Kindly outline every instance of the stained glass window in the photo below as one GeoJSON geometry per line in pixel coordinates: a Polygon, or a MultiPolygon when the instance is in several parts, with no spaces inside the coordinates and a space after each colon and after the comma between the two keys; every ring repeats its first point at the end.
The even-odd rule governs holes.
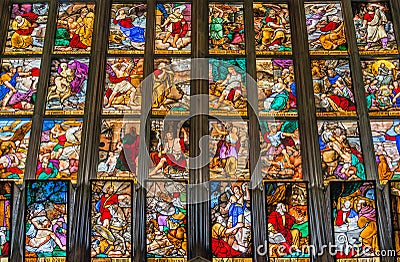
{"type": "Polygon", "coordinates": [[[5,54],[41,54],[43,48],[48,15],[48,3],[26,3],[24,4],[11,4],[11,10],[10,21],[8,30],[5,50],[5,54]]]}
{"type": "Polygon", "coordinates": [[[336,255],[336,259],[346,259],[346,261],[359,261],[358,258],[367,257],[374,257],[377,250],[379,250],[377,219],[377,212],[375,198],[375,185],[371,182],[339,182],[331,184],[332,217],[333,221],[334,239],[339,251],[336,255]]]}
{"type": "Polygon", "coordinates": [[[163,115],[170,114],[179,115],[188,114],[190,103],[190,83],[191,61],[190,59],[167,58],[157,58],[154,63],[153,84],[152,103],[152,110],[154,115],[163,115]]]}
{"type": "Polygon", "coordinates": [[[288,6],[287,4],[253,3],[254,13],[254,27],[256,35],[256,52],[258,55],[275,54],[291,54],[292,47],[289,12],[288,6]]]}
{"type": "Polygon", "coordinates": [[[59,53],[64,54],[68,53],[72,54],[89,53],[92,45],[93,27],[95,18],[94,9],[95,5],[83,2],[76,2],[70,3],[66,3],[60,3],[58,9],[57,29],[55,37],[54,48],[55,53],[59,53]]]}
{"type": "Polygon", "coordinates": [[[232,4],[210,3],[209,8],[209,54],[243,54],[245,50],[244,13],[243,4],[232,4]]]}
{"type": "Polygon", "coordinates": [[[245,59],[238,58],[236,59],[209,59],[210,76],[209,83],[210,114],[215,115],[247,115],[246,80],[246,63],[245,59]]]}
{"type": "Polygon", "coordinates": [[[260,116],[297,116],[297,106],[296,87],[293,62],[292,60],[274,59],[261,59],[257,59],[257,74],[258,96],[258,107],[260,116]]]}
{"type": "Polygon", "coordinates": [[[179,54],[190,53],[191,49],[191,4],[185,3],[157,3],[156,12],[156,29],[155,52],[157,54],[179,54]]]}
{"type": "Polygon", "coordinates": [[[0,114],[9,115],[15,114],[15,112],[23,114],[32,114],[36,99],[36,95],[40,72],[41,60],[39,59],[23,58],[17,59],[3,59],[1,64],[0,83],[1,93],[0,97],[1,101],[1,109],[0,114]]]}
{"type": "Polygon", "coordinates": [[[142,96],[141,91],[141,83],[143,76],[143,66],[144,60],[138,57],[134,58],[126,57],[119,57],[115,58],[111,58],[107,59],[107,64],[105,86],[106,84],[103,106],[103,114],[120,114],[129,113],[140,114],[142,96]]]}
{"type": "Polygon", "coordinates": [[[9,257],[10,253],[11,229],[11,219],[12,209],[13,187],[13,183],[9,182],[1,182],[0,185],[0,261],[8,262],[9,257]]]}
{"type": "Polygon", "coordinates": [[[26,217],[25,222],[26,226],[25,233],[26,239],[24,257],[26,261],[39,261],[44,258],[57,258],[61,261],[67,261],[66,257],[68,246],[68,195],[69,190],[67,181],[29,181],[27,184],[26,211],[26,217]]]}
{"type": "Polygon", "coordinates": [[[268,255],[273,262],[285,261],[288,257],[292,261],[309,261],[308,257],[309,229],[308,200],[307,183],[265,183],[268,232],[268,255]],[[295,260],[292,258],[302,258],[295,260]]]}
{"type": "Polygon", "coordinates": [[[398,51],[396,42],[392,15],[390,9],[389,2],[373,2],[369,3],[366,1],[352,3],[354,18],[354,23],[356,31],[356,36],[359,50],[361,54],[398,54],[398,51]]]}
{"type": "Polygon", "coordinates": [[[0,118],[0,132],[1,148],[2,148],[0,156],[0,179],[10,179],[22,181],[24,175],[26,159],[27,158],[29,141],[32,123],[29,119],[23,118],[18,119],[16,118],[0,118]]]}
{"type": "Polygon", "coordinates": [[[92,191],[91,198],[91,262],[102,261],[107,258],[111,261],[118,261],[117,258],[125,258],[125,261],[131,261],[131,256],[133,248],[132,224],[132,218],[133,210],[132,205],[133,201],[132,186],[131,182],[96,181],[91,182],[92,191]]]}
{"type": "Polygon", "coordinates": [[[85,103],[89,65],[89,60],[87,59],[60,58],[52,60],[52,68],[47,95],[46,112],[48,114],[58,114],[56,115],[65,114],[83,114],[84,107],[85,103]]]}
{"type": "Polygon", "coordinates": [[[184,182],[164,181],[147,181],[146,186],[147,191],[146,198],[147,209],[146,208],[147,258],[148,261],[155,261],[159,258],[174,258],[174,260],[183,261],[187,258],[187,202],[186,185],[184,182]]]}
{"type": "Polygon", "coordinates": [[[139,147],[140,135],[139,137],[140,125],[140,120],[116,119],[103,119],[102,123],[99,150],[99,162],[97,170],[97,178],[107,178],[122,179],[135,177],[137,173],[138,163],[139,147]]]}
{"type": "Polygon", "coordinates": [[[145,41],[145,37],[147,9],[147,4],[112,4],[112,13],[110,23],[109,48],[109,53],[113,54],[128,53],[139,54],[144,53],[145,41]]]}
{"type": "Polygon", "coordinates": [[[249,186],[249,182],[238,181],[234,182],[226,181],[213,181],[211,184],[210,196],[211,206],[211,222],[212,226],[211,233],[212,240],[211,245],[213,261],[220,261],[220,259],[233,258],[252,258],[252,237],[251,200],[249,186]]]}
{"type": "Polygon", "coordinates": [[[311,3],[307,2],[304,6],[305,10],[307,31],[308,35],[309,49],[311,54],[325,55],[328,54],[347,54],[347,41],[345,35],[345,27],[343,19],[342,7],[339,1],[332,1],[328,3],[323,2],[311,3]]]}
{"type": "Polygon", "coordinates": [[[36,173],[36,177],[40,180],[57,179],[67,179],[76,182],[77,178],[79,162],[80,149],[82,130],[82,121],[73,119],[46,119],[43,123],[40,149],[38,159],[38,165],[36,173]]]}
{"type": "Polygon", "coordinates": [[[353,121],[318,121],[318,126],[319,142],[324,179],[325,181],[334,180],[365,180],[366,178],[361,147],[357,122],[353,121]]]}

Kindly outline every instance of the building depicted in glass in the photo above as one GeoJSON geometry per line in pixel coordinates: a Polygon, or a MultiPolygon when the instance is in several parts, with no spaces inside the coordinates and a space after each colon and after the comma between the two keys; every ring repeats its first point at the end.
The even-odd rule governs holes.
{"type": "Polygon", "coordinates": [[[400,261],[400,2],[396,0],[194,0],[180,1],[158,0],[1,0],[0,6],[0,262],[126,262],[130,261],[171,262],[199,261],[230,262],[270,261],[275,262],[373,262],[400,261]]]}

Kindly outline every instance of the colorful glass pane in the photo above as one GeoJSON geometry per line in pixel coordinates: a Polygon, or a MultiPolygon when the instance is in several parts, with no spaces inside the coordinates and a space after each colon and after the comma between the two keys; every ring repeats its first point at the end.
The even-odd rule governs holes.
{"type": "Polygon", "coordinates": [[[346,40],[342,9],[339,1],[329,1],[329,3],[318,2],[316,3],[305,3],[306,24],[307,28],[309,47],[310,54],[320,55],[333,54],[347,54],[347,42],[346,40]]]}
{"type": "Polygon", "coordinates": [[[393,236],[393,242],[397,256],[397,260],[399,260],[400,254],[400,182],[396,181],[394,181],[390,183],[391,193],[391,206],[392,214],[393,236]]]}
{"type": "Polygon", "coordinates": [[[54,53],[70,54],[90,53],[92,42],[93,29],[95,16],[94,11],[95,6],[92,4],[81,2],[74,2],[70,3],[59,3],[57,26],[54,45],[54,53]]]}
{"type": "Polygon", "coordinates": [[[11,13],[5,49],[5,54],[41,54],[43,49],[48,13],[48,3],[26,3],[24,4],[11,4],[11,13]]]}
{"type": "Polygon", "coordinates": [[[63,120],[59,119],[47,119],[43,121],[43,127],[42,131],[41,142],[38,159],[38,167],[36,173],[36,177],[41,180],[56,179],[69,179],[75,182],[77,178],[79,159],[82,128],[82,120],[68,119],[63,120]]]}
{"type": "Polygon", "coordinates": [[[132,205],[133,201],[132,190],[132,182],[101,181],[91,181],[91,227],[92,231],[91,236],[91,262],[102,262],[107,261],[112,262],[123,261],[130,262],[133,248],[132,243],[132,205]]]}
{"type": "Polygon", "coordinates": [[[400,81],[398,73],[400,69],[399,60],[391,60],[365,60],[361,62],[363,73],[363,77],[366,94],[367,106],[372,116],[396,116],[400,115],[400,81]]]}
{"type": "Polygon", "coordinates": [[[313,85],[315,101],[318,116],[343,116],[356,115],[356,108],[349,63],[349,60],[311,60],[312,69],[313,85]]]}
{"type": "Polygon", "coordinates": [[[362,54],[398,54],[398,51],[395,37],[394,26],[392,20],[393,18],[390,9],[389,2],[374,2],[368,3],[367,1],[353,2],[352,5],[354,16],[354,23],[356,31],[356,35],[359,51],[362,54]]]}
{"type": "Polygon", "coordinates": [[[371,126],[374,147],[379,178],[381,183],[385,183],[389,180],[394,179],[400,179],[400,144],[396,141],[400,141],[400,120],[382,120],[371,120],[370,124],[371,126]]]}
{"type": "Polygon", "coordinates": [[[0,81],[0,95],[1,107],[0,114],[7,114],[11,115],[16,113],[21,114],[32,114],[36,98],[36,94],[40,71],[41,60],[39,59],[19,58],[21,59],[3,59],[1,64],[0,81]]]}
{"type": "Polygon", "coordinates": [[[292,261],[301,261],[306,262],[311,260],[304,258],[309,256],[308,251],[309,237],[308,202],[307,183],[265,183],[267,220],[268,228],[268,245],[269,256],[274,262],[285,261],[288,257],[292,261]],[[302,258],[301,260],[294,260],[291,258],[302,258]],[[281,218],[285,218],[284,222],[281,218]]]}
{"type": "Polygon", "coordinates": [[[146,186],[147,191],[146,198],[146,213],[147,253],[147,261],[151,262],[155,262],[162,259],[174,258],[174,261],[184,262],[187,257],[187,197],[186,184],[182,182],[176,182],[170,181],[166,182],[158,181],[147,181],[146,186]]]}
{"type": "Polygon", "coordinates": [[[97,171],[97,178],[115,178],[117,179],[131,178],[137,175],[140,135],[139,137],[140,127],[140,121],[131,119],[103,119],[101,130],[99,152],[99,163],[97,171]]]}
{"type": "Polygon", "coordinates": [[[23,118],[17,119],[4,118],[0,118],[0,144],[2,149],[0,155],[0,179],[9,179],[22,180],[24,175],[26,158],[27,158],[28,149],[30,134],[32,123],[30,119],[23,118]]]}
{"type": "Polygon", "coordinates": [[[246,68],[246,60],[241,58],[235,59],[209,59],[209,102],[210,114],[215,115],[239,115],[243,116],[247,115],[247,107],[246,68]]]}
{"type": "Polygon", "coordinates": [[[250,179],[250,174],[248,165],[249,151],[248,153],[249,143],[247,122],[243,121],[239,122],[240,121],[214,121],[210,121],[210,139],[209,143],[210,155],[210,179],[221,179],[225,178],[234,179],[250,179]]]}
{"type": "Polygon", "coordinates": [[[156,24],[155,47],[155,54],[182,54],[191,52],[191,4],[177,3],[158,3],[156,6],[156,24]]]}
{"type": "Polygon", "coordinates": [[[288,6],[287,4],[275,4],[253,3],[254,13],[254,25],[256,36],[256,53],[260,55],[279,54],[291,54],[292,49],[291,36],[290,22],[288,6]]]}
{"type": "Polygon", "coordinates": [[[163,58],[159,58],[155,60],[155,70],[153,74],[152,114],[154,115],[164,115],[168,114],[179,115],[188,114],[190,107],[190,89],[191,59],[163,58]]]}
{"type": "Polygon", "coordinates": [[[300,148],[300,142],[298,126],[298,121],[293,121],[289,120],[285,121],[272,121],[260,121],[261,148],[260,157],[262,168],[262,174],[265,179],[302,179],[303,176],[302,171],[302,162],[300,148]]]}
{"type": "Polygon", "coordinates": [[[140,54],[144,53],[147,9],[147,4],[113,4],[110,24],[109,47],[109,53],[114,54],[140,54]]]}
{"type": "Polygon", "coordinates": [[[238,181],[233,182],[223,181],[216,181],[210,183],[211,189],[210,193],[211,221],[211,234],[212,240],[211,245],[213,260],[214,262],[221,261],[227,261],[224,259],[234,258],[228,261],[252,261],[252,227],[251,200],[249,186],[250,182],[238,181]]]}
{"type": "Polygon", "coordinates": [[[151,123],[150,144],[150,156],[151,160],[149,177],[152,178],[188,179],[189,173],[189,143],[190,121],[166,120],[158,120],[154,119],[151,123]]]}
{"type": "Polygon", "coordinates": [[[293,61],[292,60],[274,59],[257,59],[256,65],[257,73],[258,97],[258,107],[260,116],[297,116],[297,106],[296,104],[297,100],[293,61]]]}
{"type": "Polygon", "coordinates": [[[374,252],[379,250],[378,239],[377,213],[375,199],[375,185],[371,182],[337,182],[331,184],[331,192],[332,214],[334,237],[334,242],[337,246],[336,258],[341,261],[357,262],[359,257],[367,257],[371,261],[380,261],[371,258],[375,256],[374,252]]]}
{"type": "Polygon", "coordinates": [[[89,67],[89,59],[58,58],[52,61],[51,73],[47,95],[46,114],[56,114],[58,115],[63,114],[67,115],[74,114],[83,114],[85,102],[89,67]]]}
{"type": "Polygon", "coordinates": [[[143,78],[143,70],[144,60],[140,58],[117,57],[119,58],[111,58],[107,59],[106,72],[105,91],[103,107],[103,114],[124,114],[129,113],[136,114],[140,114],[142,96],[141,95],[141,82],[143,78]]]}
{"type": "Polygon", "coordinates": [[[244,10],[242,4],[231,4],[209,3],[209,54],[245,54],[245,43],[244,20],[244,10]]]}
{"type": "Polygon", "coordinates": [[[318,127],[319,141],[322,163],[322,168],[325,181],[334,180],[365,180],[366,178],[360,141],[359,137],[358,124],[356,121],[318,121],[318,127]]]}
{"type": "Polygon", "coordinates": [[[26,209],[26,218],[25,222],[26,228],[25,234],[26,238],[24,255],[25,259],[24,261],[35,262],[42,260],[44,258],[57,258],[57,261],[63,262],[67,261],[66,255],[68,247],[68,181],[29,181],[27,184],[26,209]]]}
{"type": "Polygon", "coordinates": [[[11,243],[10,245],[11,233],[11,222],[12,224],[11,218],[12,210],[13,184],[9,182],[0,182],[0,241],[0,262],[9,262],[10,249],[11,243]]]}

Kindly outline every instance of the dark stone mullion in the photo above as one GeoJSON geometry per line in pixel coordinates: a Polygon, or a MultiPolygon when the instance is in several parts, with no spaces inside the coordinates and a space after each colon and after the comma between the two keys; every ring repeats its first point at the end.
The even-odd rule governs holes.
{"type": "Polygon", "coordinates": [[[79,168],[77,183],[74,213],[71,219],[72,223],[70,235],[70,248],[69,261],[76,262],[89,261],[90,257],[90,240],[91,232],[89,216],[90,214],[90,178],[96,178],[96,166],[98,155],[98,139],[100,132],[100,117],[102,106],[102,94],[101,90],[105,76],[105,64],[108,39],[108,18],[110,15],[110,1],[104,0],[97,0],[95,8],[95,19],[93,31],[92,49],[90,59],[88,79],[83,126],[80,155],[79,168]]]}
{"type": "MultiPolygon", "coordinates": [[[[372,138],[372,135],[365,94],[360,57],[359,56],[357,42],[355,37],[356,35],[353,19],[353,14],[350,0],[342,0],[342,5],[346,30],[346,36],[349,50],[351,73],[353,83],[353,87],[357,108],[357,112],[359,120],[359,131],[360,139],[363,151],[364,163],[367,180],[376,180],[377,190],[376,198],[378,217],[377,219],[379,232],[379,244],[381,249],[390,249],[392,246],[392,242],[390,239],[390,232],[386,225],[390,224],[390,216],[385,213],[385,207],[391,206],[388,198],[386,204],[382,195],[382,186],[380,186],[379,176],[377,172],[377,169],[372,138]]],[[[385,261],[390,261],[387,257],[382,260],[385,261]]]]}
{"type": "Polygon", "coordinates": [[[290,14],[292,29],[293,50],[295,73],[298,97],[297,99],[299,115],[299,131],[302,141],[302,158],[303,176],[304,180],[309,181],[309,203],[313,203],[313,207],[309,209],[310,233],[310,244],[315,246],[317,252],[323,253],[322,255],[313,257],[313,261],[322,261],[324,262],[333,261],[333,257],[329,255],[326,249],[322,247],[332,241],[331,217],[327,215],[327,210],[331,207],[326,205],[323,189],[323,178],[321,164],[321,158],[319,148],[317,125],[316,111],[314,99],[313,85],[310,62],[304,4],[305,0],[290,0],[290,14]]]}
{"type": "Polygon", "coordinates": [[[192,53],[191,74],[191,93],[190,110],[191,114],[190,145],[190,155],[193,161],[189,163],[190,169],[190,173],[188,191],[188,198],[189,202],[188,209],[188,259],[199,256],[208,259],[212,259],[210,239],[210,224],[209,189],[208,185],[209,175],[209,165],[201,166],[201,164],[208,163],[208,157],[209,147],[207,142],[203,148],[200,144],[200,139],[208,135],[208,110],[209,106],[208,95],[208,59],[207,61],[209,47],[208,40],[208,0],[192,0],[192,53]]]}
{"type": "Polygon", "coordinates": [[[146,261],[146,208],[146,197],[145,180],[148,175],[150,158],[148,153],[150,142],[150,132],[151,122],[150,122],[152,102],[152,75],[154,68],[154,54],[155,32],[155,20],[156,0],[147,0],[146,31],[146,36],[144,56],[144,80],[142,83],[142,100],[140,120],[140,143],[139,148],[141,152],[138,157],[138,169],[137,176],[138,182],[136,198],[136,214],[137,218],[135,221],[134,232],[135,234],[134,257],[133,261],[137,262],[146,261]]]}
{"type": "MultiPolygon", "coordinates": [[[[41,141],[42,121],[45,108],[47,88],[50,76],[51,62],[51,54],[53,46],[53,38],[56,27],[57,11],[57,3],[53,1],[49,3],[49,11],[48,20],[46,28],[45,42],[42,50],[41,69],[37,90],[37,97],[32,118],[32,125],[25,168],[24,181],[28,179],[35,179],[36,176],[37,160],[38,153],[41,141]]],[[[15,220],[12,233],[13,239],[11,240],[12,244],[10,259],[12,261],[18,262],[23,261],[25,242],[20,240],[24,239],[25,231],[25,201],[26,191],[23,187],[18,204],[19,205],[12,208],[19,210],[18,215],[15,220]]],[[[10,15],[10,11],[6,14],[3,13],[4,17],[8,20],[10,15]]],[[[5,24],[7,32],[8,21],[5,24]]],[[[3,41],[7,37],[5,34],[3,41]]]]}
{"type": "MultiPolygon", "coordinates": [[[[266,243],[267,237],[266,214],[262,178],[261,167],[258,162],[260,155],[260,140],[258,112],[258,92],[256,80],[257,79],[256,64],[256,49],[254,23],[253,0],[244,0],[244,12],[246,51],[247,84],[248,114],[249,149],[249,165],[251,177],[251,200],[252,222],[253,256],[256,261],[266,261],[267,257],[257,253],[258,248],[266,243]]],[[[263,252],[267,247],[265,247],[259,251],[263,252]]]]}

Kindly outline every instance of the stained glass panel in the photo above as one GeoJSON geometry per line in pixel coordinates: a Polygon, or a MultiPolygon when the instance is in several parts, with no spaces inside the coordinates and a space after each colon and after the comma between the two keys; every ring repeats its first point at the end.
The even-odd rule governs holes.
{"type": "Polygon", "coordinates": [[[182,262],[186,260],[187,256],[187,197],[186,184],[182,182],[162,181],[147,181],[146,186],[147,191],[146,198],[146,213],[147,253],[147,261],[154,262],[160,259],[167,259],[172,262],[169,258],[173,258],[173,261],[182,262]]]}
{"type": "Polygon", "coordinates": [[[104,102],[103,103],[103,114],[124,114],[129,113],[136,114],[140,114],[142,94],[141,93],[141,82],[143,78],[143,70],[144,60],[141,58],[117,57],[119,58],[107,58],[104,102]]]}
{"type": "Polygon", "coordinates": [[[27,184],[26,209],[26,229],[25,233],[26,239],[24,257],[26,262],[34,262],[43,261],[43,258],[57,258],[57,261],[63,262],[67,261],[66,255],[68,247],[68,181],[29,181],[27,184]]]}
{"type": "Polygon", "coordinates": [[[349,60],[312,60],[312,69],[313,85],[315,101],[318,113],[316,114],[319,116],[345,116],[356,115],[356,108],[349,63],[349,60]]]}
{"type": "Polygon", "coordinates": [[[24,4],[11,4],[11,11],[10,22],[8,30],[5,50],[5,54],[41,54],[43,49],[48,13],[48,3],[26,3],[24,4]]]}
{"type": "Polygon", "coordinates": [[[0,155],[0,179],[9,179],[22,180],[24,175],[26,158],[27,158],[28,149],[30,134],[32,123],[30,119],[22,118],[18,119],[10,118],[0,118],[0,144],[2,149],[0,155]]]}
{"type": "Polygon", "coordinates": [[[399,60],[391,60],[365,60],[361,62],[363,73],[363,77],[366,94],[367,106],[372,116],[396,116],[400,115],[400,81],[398,73],[400,70],[399,60]]]}
{"type": "Polygon", "coordinates": [[[58,13],[57,28],[55,37],[54,50],[55,53],[73,54],[86,53],[90,53],[92,42],[93,29],[95,16],[94,11],[95,6],[92,4],[80,2],[74,2],[70,3],[59,3],[58,13]]]}
{"type": "Polygon", "coordinates": [[[296,85],[294,75],[294,71],[293,60],[273,59],[257,59],[256,65],[257,73],[258,97],[258,107],[260,116],[297,116],[297,98],[296,85]]]}
{"type": "Polygon", "coordinates": [[[215,115],[240,115],[244,116],[247,115],[247,109],[246,66],[246,60],[241,58],[235,59],[209,59],[209,102],[210,114],[215,115]]]}
{"type": "Polygon", "coordinates": [[[19,58],[21,59],[3,59],[1,64],[0,81],[0,93],[1,109],[0,114],[14,114],[17,112],[23,114],[31,114],[33,111],[37,88],[40,73],[41,59],[19,58]]]}
{"type": "Polygon", "coordinates": [[[347,54],[347,43],[345,33],[345,28],[343,18],[342,8],[339,1],[330,1],[327,3],[320,2],[314,3],[305,3],[306,23],[308,36],[309,48],[311,54],[316,55],[339,54],[347,54]]]}
{"type": "Polygon", "coordinates": [[[245,52],[244,12],[243,5],[241,4],[229,4],[209,3],[209,54],[244,54],[245,52]]]}
{"type": "Polygon", "coordinates": [[[191,4],[181,3],[158,3],[156,7],[156,20],[155,53],[158,54],[182,54],[191,52],[191,4]]]}
{"type": "Polygon", "coordinates": [[[256,36],[256,53],[260,55],[279,54],[291,54],[292,49],[291,36],[290,22],[288,6],[287,4],[275,4],[253,3],[254,13],[254,25],[256,36]]]}
{"type": "Polygon", "coordinates": [[[10,246],[11,234],[11,226],[12,202],[13,184],[9,182],[0,182],[0,262],[8,262],[9,260],[8,258],[10,254],[10,250],[11,244],[10,246]]]}
{"type": "Polygon", "coordinates": [[[167,114],[182,115],[189,113],[190,101],[190,81],[191,59],[163,58],[159,58],[155,60],[155,70],[153,74],[153,79],[152,110],[153,115],[163,115],[167,114]]]}
{"type": "Polygon", "coordinates": [[[41,143],[39,151],[38,162],[38,167],[36,172],[36,176],[38,180],[57,179],[68,179],[73,181],[71,182],[76,182],[77,178],[79,159],[82,128],[82,121],[73,119],[45,119],[43,123],[41,139],[41,143]]]}
{"type": "Polygon", "coordinates": [[[261,145],[260,158],[262,166],[262,173],[265,179],[302,179],[303,176],[302,171],[302,161],[301,157],[299,132],[298,127],[298,121],[287,120],[285,121],[272,121],[260,121],[260,125],[261,145]]]}
{"type": "Polygon", "coordinates": [[[376,160],[378,171],[379,178],[381,183],[385,183],[389,180],[394,179],[400,179],[400,120],[381,120],[372,120],[370,121],[373,139],[376,160]]]}
{"type": "Polygon", "coordinates": [[[130,53],[131,54],[140,54],[144,53],[147,9],[147,4],[113,4],[112,9],[110,25],[109,46],[109,53],[114,54],[130,53]]]}
{"type": "Polygon", "coordinates": [[[190,121],[159,120],[155,119],[151,121],[150,146],[150,156],[151,160],[149,177],[152,178],[188,179],[189,173],[189,165],[188,161],[189,153],[189,143],[190,121]]]}
{"type": "Polygon", "coordinates": [[[365,1],[363,2],[354,2],[352,5],[354,16],[354,23],[356,31],[356,36],[359,50],[361,54],[397,54],[398,52],[395,36],[390,7],[388,2],[373,2],[369,3],[365,1]]]}
{"type": "Polygon", "coordinates": [[[360,261],[356,258],[367,257],[373,261],[371,257],[377,256],[373,253],[379,249],[378,238],[377,213],[375,199],[375,185],[371,182],[354,182],[340,183],[331,183],[332,221],[333,219],[334,240],[338,251],[335,257],[340,261],[360,261]]]}
{"type": "Polygon", "coordinates": [[[132,182],[92,181],[91,185],[92,189],[91,194],[91,226],[92,230],[91,241],[91,262],[101,262],[106,261],[113,262],[122,261],[131,262],[131,254],[133,249],[132,244],[132,211],[134,211],[132,207],[133,199],[132,192],[132,182]]]}
{"type": "MultiPolygon", "coordinates": [[[[300,261],[306,262],[310,259],[303,259],[309,256],[308,246],[310,242],[309,237],[308,202],[307,183],[265,183],[267,220],[268,228],[268,244],[269,256],[274,262],[283,261],[288,258],[304,258],[300,261]]],[[[292,259],[289,261],[298,261],[292,259]]]]}
{"type": "Polygon", "coordinates": [[[137,173],[140,136],[139,137],[140,127],[140,121],[131,119],[103,119],[101,130],[99,152],[99,162],[97,172],[97,178],[109,178],[122,179],[135,177],[137,173]]]}
{"type": "Polygon", "coordinates": [[[400,254],[400,182],[396,181],[394,181],[390,183],[391,193],[391,197],[390,195],[391,201],[392,218],[393,232],[393,238],[392,238],[395,249],[397,256],[397,260],[399,260],[400,254]]]}
{"type": "Polygon", "coordinates": [[[52,60],[51,75],[47,95],[46,114],[63,114],[67,115],[74,114],[83,114],[84,107],[85,103],[89,65],[89,59],[82,58],[78,59],[68,58],[60,58],[52,60]]]}
{"type": "Polygon", "coordinates": [[[214,262],[221,261],[226,261],[221,259],[232,258],[228,261],[252,261],[252,229],[251,206],[251,200],[249,188],[249,182],[237,181],[233,182],[223,181],[216,181],[210,183],[211,189],[210,193],[211,205],[211,222],[212,226],[211,231],[212,242],[211,246],[213,259],[214,262]]]}
{"type": "Polygon", "coordinates": [[[318,121],[318,127],[319,141],[322,163],[322,168],[325,181],[334,180],[365,180],[366,178],[359,135],[358,124],[356,121],[318,121]]]}
{"type": "Polygon", "coordinates": [[[210,178],[213,179],[246,179],[250,178],[250,174],[248,165],[249,151],[248,153],[249,143],[247,122],[243,121],[242,122],[236,121],[210,121],[210,139],[209,143],[210,155],[210,178]]]}

